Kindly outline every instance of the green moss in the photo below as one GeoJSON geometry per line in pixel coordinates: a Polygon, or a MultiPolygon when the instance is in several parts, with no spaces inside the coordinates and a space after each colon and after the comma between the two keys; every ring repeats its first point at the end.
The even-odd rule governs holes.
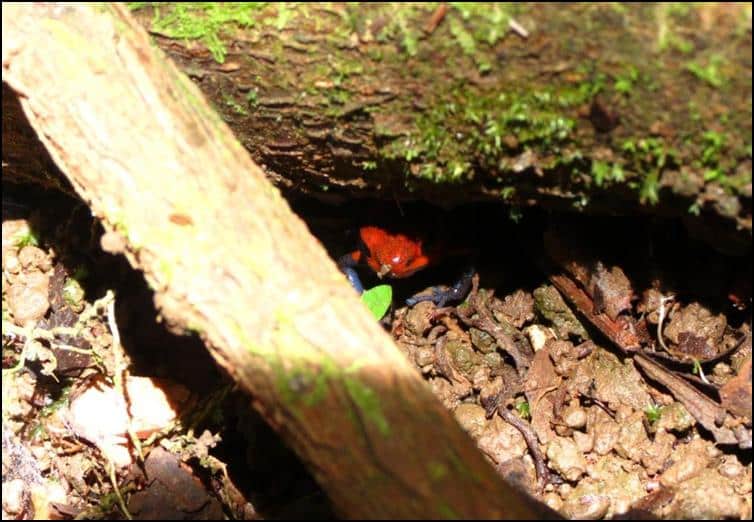
{"type": "Polygon", "coordinates": [[[235,114],[244,116],[248,116],[248,112],[246,108],[241,104],[236,101],[233,97],[227,94],[222,95],[223,102],[226,106],[232,110],[235,114]]]}
{"type": "Polygon", "coordinates": [[[521,418],[526,419],[530,418],[531,416],[530,404],[526,401],[517,402],[515,407],[521,418]]]}
{"type": "Polygon", "coordinates": [[[440,503],[438,506],[438,511],[444,519],[451,520],[457,520],[461,518],[461,515],[448,505],[444,503],[440,503]]]}
{"type": "Polygon", "coordinates": [[[486,73],[493,69],[496,59],[492,48],[509,32],[509,23],[511,16],[519,8],[515,4],[497,3],[465,3],[459,2],[450,4],[452,8],[448,15],[448,24],[450,32],[453,37],[453,43],[460,51],[473,60],[480,73],[486,73]]]}
{"type": "Polygon", "coordinates": [[[615,79],[614,86],[615,91],[628,96],[634,88],[640,77],[638,69],[631,65],[623,75],[619,76],[615,79]]]}
{"type": "Polygon", "coordinates": [[[63,287],[62,294],[65,302],[74,310],[78,309],[82,304],[85,292],[83,288],[77,280],[73,278],[68,278],[63,287]]]}
{"type": "Polygon", "coordinates": [[[38,235],[30,229],[20,232],[14,237],[13,241],[14,245],[20,249],[29,246],[39,246],[40,243],[38,235]]]}
{"type": "Polygon", "coordinates": [[[656,205],[659,201],[659,182],[662,171],[668,166],[677,164],[677,152],[668,146],[663,139],[651,137],[634,140],[630,139],[623,142],[622,148],[626,162],[626,169],[634,173],[636,177],[628,185],[638,189],[640,202],[646,204],[656,205]]]}
{"type": "Polygon", "coordinates": [[[416,177],[442,183],[464,182],[474,178],[475,172],[472,162],[487,170],[505,170],[510,157],[528,149],[542,156],[560,152],[562,146],[569,142],[577,123],[567,109],[593,95],[593,86],[590,82],[586,87],[567,92],[564,98],[548,90],[521,92],[487,92],[465,87],[457,88],[433,104],[430,109],[419,115],[415,123],[416,130],[405,138],[393,141],[382,152],[388,159],[398,158],[417,165],[409,172],[416,177]]]}
{"type": "MultiPolygon", "coordinates": [[[[154,10],[152,29],[169,37],[190,40],[197,40],[204,44],[218,63],[224,63],[227,51],[220,36],[236,28],[248,29],[258,23],[261,9],[268,4],[263,2],[251,2],[247,3],[229,2],[223,3],[211,2],[201,3],[197,2],[173,3],[166,9],[164,3],[136,3],[130,4],[131,9],[138,9],[151,5],[154,10]]],[[[289,22],[293,16],[286,4],[279,4],[277,17],[270,23],[280,30],[289,22]]]]}
{"type": "Polygon", "coordinates": [[[683,67],[697,78],[716,88],[719,88],[723,86],[725,82],[725,78],[720,67],[722,63],[722,57],[715,55],[710,58],[705,66],[703,66],[696,62],[689,62],[683,67]]]}
{"type": "Polygon", "coordinates": [[[609,163],[597,160],[592,162],[591,169],[591,175],[594,182],[597,187],[602,187],[614,183],[619,183],[625,181],[625,176],[622,165],[618,163],[609,163]]]}
{"type": "MultiPolygon", "coordinates": [[[[438,4],[402,4],[399,9],[388,3],[370,6],[368,12],[358,3],[350,3],[341,14],[342,20],[341,25],[328,36],[330,40],[341,45],[349,40],[354,33],[361,35],[371,35],[378,44],[393,43],[400,58],[421,56],[425,46],[424,42],[428,37],[422,29],[438,7],[438,4]],[[376,34],[370,34],[376,24],[376,34]]],[[[447,27],[450,34],[445,46],[450,55],[462,54],[476,64],[480,72],[490,71],[496,61],[493,46],[499,42],[509,30],[509,20],[512,12],[523,9],[513,4],[453,3],[443,19],[442,25],[447,27]]],[[[373,59],[382,59],[389,50],[381,49],[370,49],[369,52],[373,59]],[[379,54],[379,58],[375,58],[375,53],[379,54]]],[[[436,49],[437,41],[431,45],[436,49]]],[[[437,31],[445,30],[440,27],[437,31]]]]}
{"type": "Polygon", "coordinates": [[[430,461],[428,466],[429,474],[432,480],[438,481],[443,479],[447,476],[449,471],[444,463],[436,461],[430,461]]]}
{"type": "Polygon", "coordinates": [[[246,100],[248,105],[252,108],[256,108],[258,104],[259,98],[259,92],[256,88],[252,88],[246,95],[246,100]]]}
{"type": "Polygon", "coordinates": [[[343,383],[350,396],[363,416],[375,425],[383,436],[389,436],[391,431],[390,426],[381,409],[379,397],[374,390],[363,383],[360,377],[352,377],[348,375],[343,375],[343,383]]]}
{"type": "Polygon", "coordinates": [[[708,131],[703,134],[703,145],[701,161],[703,165],[708,166],[717,165],[720,159],[720,153],[725,144],[726,139],[724,135],[716,131],[708,131]]]}

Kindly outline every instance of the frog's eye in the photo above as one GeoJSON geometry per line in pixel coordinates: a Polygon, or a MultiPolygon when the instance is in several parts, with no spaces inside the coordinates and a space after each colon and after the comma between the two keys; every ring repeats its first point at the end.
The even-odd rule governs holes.
{"type": "Polygon", "coordinates": [[[391,264],[395,266],[396,265],[400,265],[403,261],[402,256],[400,255],[394,255],[391,260],[391,264]]]}

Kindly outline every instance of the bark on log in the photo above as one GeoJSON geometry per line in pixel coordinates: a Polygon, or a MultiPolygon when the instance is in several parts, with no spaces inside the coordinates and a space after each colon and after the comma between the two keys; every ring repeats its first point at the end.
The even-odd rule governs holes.
{"type": "Polygon", "coordinates": [[[217,361],[252,395],[254,405],[306,461],[342,516],[376,518],[534,518],[550,513],[503,482],[362,306],[322,247],[312,237],[191,82],[151,46],[148,36],[121,5],[3,4],[2,77],[18,95],[25,114],[57,165],[111,233],[123,236],[124,252],[134,267],[142,270],[154,290],[159,310],[173,323],[195,330],[203,337],[217,361]]]}
{"type": "Polygon", "coordinates": [[[204,91],[255,160],[279,186],[329,199],[357,197],[431,201],[443,205],[486,199],[593,213],[638,213],[685,218],[691,225],[719,225],[706,234],[720,244],[723,233],[745,250],[751,242],[751,6],[747,4],[630,4],[533,4],[501,5],[353,4],[202,7],[167,4],[136,10],[136,16],[155,36],[156,41],[204,91]]]}

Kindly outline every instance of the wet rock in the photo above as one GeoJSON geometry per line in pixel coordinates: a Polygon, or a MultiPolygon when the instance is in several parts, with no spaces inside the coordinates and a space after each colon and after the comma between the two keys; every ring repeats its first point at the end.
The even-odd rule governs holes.
{"type": "Polygon", "coordinates": [[[434,306],[431,302],[424,301],[419,303],[415,306],[410,308],[406,314],[405,321],[405,325],[409,332],[420,338],[431,326],[431,317],[434,306]]]}
{"type": "Polygon", "coordinates": [[[636,411],[631,417],[620,424],[620,431],[615,449],[620,456],[627,458],[635,462],[640,462],[643,454],[649,451],[650,442],[644,427],[644,414],[640,411],[636,411]]]}
{"type": "Polygon", "coordinates": [[[43,272],[50,270],[52,263],[48,255],[41,249],[35,246],[26,246],[21,249],[18,255],[19,262],[24,269],[38,269],[43,272]]]}
{"type": "Polygon", "coordinates": [[[587,419],[586,411],[579,404],[577,400],[573,400],[563,412],[561,416],[564,423],[570,428],[577,429],[581,429],[585,427],[587,419]]]}
{"type": "Polygon", "coordinates": [[[598,262],[594,271],[591,276],[588,287],[594,303],[595,312],[600,313],[604,312],[614,321],[620,313],[631,309],[631,299],[633,295],[633,291],[630,282],[621,269],[614,265],[610,270],[606,269],[602,263],[598,262]]]}
{"type": "Polygon", "coordinates": [[[683,432],[687,430],[696,423],[695,419],[691,416],[687,409],[679,402],[674,402],[669,405],[662,407],[660,418],[654,425],[655,429],[668,431],[683,432]]]}
{"type": "Polygon", "coordinates": [[[495,352],[497,345],[493,337],[488,333],[473,327],[468,330],[469,332],[472,344],[476,349],[485,354],[495,352]]]}
{"type": "Polygon", "coordinates": [[[560,294],[555,287],[548,285],[537,288],[533,293],[535,302],[535,308],[538,314],[551,324],[560,339],[566,339],[572,335],[584,339],[588,339],[589,337],[585,329],[567,305],[560,294]]]}
{"type": "Polygon", "coordinates": [[[453,412],[457,421],[465,431],[471,435],[473,439],[478,439],[487,423],[485,412],[483,408],[475,404],[464,403],[455,408],[453,412]]]}
{"type": "Polygon", "coordinates": [[[644,411],[652,402],[643,384],[643,380],[631,361],[627,359],[623,364],[614,354],[598,348],[592,352],[590,356],[580,361],[574,377],[569,384],[572,395],[585,395],[598,399],[612,410],[616,412],[621,405],[626,406],[633,410],[644,411]]]}
{"type": "Polygon", "coordinates": [[[549,340],[555,340],[554,335],[546,328],[540,325],[531,325],[524,330],[534,351],[536,352],[544,348],[549,340]]]}
{"type": "Polygon", "coordinates": [[[724,314],[713,315],[709,310],[698,303],[694,302],[674,313],[664,332],[665,337],[669,339],[692,358],[705,359],[714,356],[717,352],[717,348],[722,341],[727,323],[724,314]]]}
{"type": "Polygon", "coordinates": [[[567,518],[578,520],[595,520],[604,518],[607,513],[610,506],[610,498],[603,495],[586,494],[579,496],[573,496],[563,504],[563,511],[567,518]]]}
{"type": "Polygon", "coordinates": [[[493,313],[498,321],[503,322],[507,322],[515,327],[520,329],[526,322],[531,322],[534,318],[534,299],[531,294],[522,290],[518,290],[512,294],[506,296],[500,305],[493,308],[493,313]]]}
{"type": "Polygon", "coordinates": [[[664,468],[672,453],[676,440],[675,436],[665,431],[660,431],[656,433],[651,445],[648,445],[641,456],[641,462],[649,475],[654,475],[664,468]]]}
{"type": "Polygon", "coordinates": [[[590,462],[587,473],[588,477],[580,483],[573,491],[572,496],[590,494],[606,496],[610,499],[610,506],[605,516],[609,518],[625,513],[641,498],[647,493],[638,469],[630,462],[611,454],[599,458],[595,461],[590,462]]]}
{"type": "Polygon", "coordinates": [[[666,487],[672,487],[692,478],[700,473],[711,464],[712,460],[720,455],[720,451],[715,448],[709,443],[699,438],[696,438],[689,443],[678,448],[672,457],[673,462],[669,468],[664,472],[660,478],[661,484],[666,487]]]}
{"type": "Polygon", "coordinates": [[[473,380],[473,374],[480,361],[478,356],[469,344],[459,339],[449,339],[444,348],[448,354],[452,365],[455,369],[470,381],[473,380]]]}
{"type": "Polygon", "coordinates": [[[519,431],[496,415],[485,425],[477,441],[480,450],[493,460],[498,465],[513,459],[517,459],[523,457],[528,452],[525,440],[519,431]]]}
{"type": "Polygon", "coordinates": [[[736,493],[733,482],[712,469],[705,469],[695,476],[684,482],[677,488],[673,502],[667,513],[663,513],[668,519],[713,520],[740,518],[745,518],[748,512],[745,500],[736,493]]]}
{"type": "Polygon", "coordinates": [[[606,455],[614,448],[617,443],[620,432],[620,426],[600,408],[596,406],[589,409],[588,418],[588,432],[592,434],[594,438],[594,451],[599,455],[606,455]]]}
{"type": "Polygon", "coordinates": [[[577,447],[582,453],[586,454],[591,452],[594,448],[594,433],[586,433],[579,431],[575,431],[572,436],[577,447]]]}
{"type": "Polygon", "coordinates": [[[7,293],[7,302],[15,323],[22,326],[38,321],[44,317],[50,305],[48,298],[49,288],[49,277],[36,270],[19,276],[14,283],[9,286],[7,293]]]}
{"type": "Polygon", "coordinates": [[[551,440],[547,446],[546,454],[549,461],[548,466],[569,481],[576,481],[586,472],[586,462],[583,455],[578,449],[575,444],[571,439],[560,437],[556,437],[551,440]]]}

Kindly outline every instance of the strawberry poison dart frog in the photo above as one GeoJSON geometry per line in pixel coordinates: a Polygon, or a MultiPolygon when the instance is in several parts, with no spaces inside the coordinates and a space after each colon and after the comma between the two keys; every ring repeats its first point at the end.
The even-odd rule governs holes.
{"type": "MultiPolygon", "coordinates": [[[[358,249],[341,257],[337,263],[357,292],[362,293],[364,289],[355,267],[364,263],[380,278],[406,278],[438,261],[440,257],[440,250],[427,251],[423,246],[422,240],[399,233],[393,234],[381,228],[373,226],[364,226],[359,230],[360,242],[358,249]]],[[[455,285],[445,290],[434,287],[431,294],[414,296],[405,301],[411,307],[421,301],[431,301],[442,308],[447,301],[464,299],[469,291],[474,270],[470,267],[455,285]]]]}

